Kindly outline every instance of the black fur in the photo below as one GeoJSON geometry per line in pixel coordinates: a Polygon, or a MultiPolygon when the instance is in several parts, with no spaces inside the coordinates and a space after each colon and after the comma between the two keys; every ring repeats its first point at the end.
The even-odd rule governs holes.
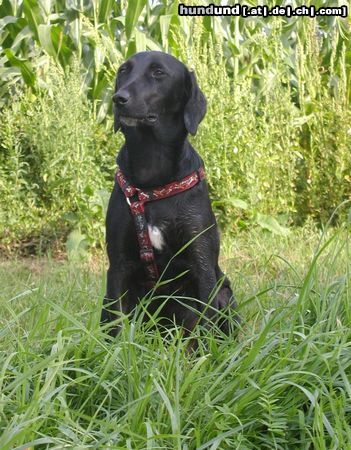
{"type": "MultiPolygon", "coordinates": [[[[160,52],[143,52],[135,55],[125,62],[118,71],[114,97],[114,128],[123,132],[126,140],[117,157],[117,163],[130,183],[140,188],[150,189],[181,179],[203,165],[202,159],[187,140],[187,133],[195,134],[206,112],[206,100],[197,83],[194,73],[190,72],[185,65],[170,55],[160,52]]],[[[183,306],[175,299],[168,299],[161,312],[162,317],[183,325],[186,330],[192,330],[202,312],[205,321],[217,319],[216,310],[234,306],[233,296],[228,279],[224,276],[218,265],[219,247],[219,234],[209,198],[207,184],[204,180],[191,189],[169,198],[147,203],[144,209],[148,224],[161,228],[165,243],[161,251],[154,250],[157,264],[161,273],[173,255],[195,236],[207,229],[184,251],[173,260],[163,279],[170,279],[187,270],[187,274],[157,290],[155,294],[166,295],[173,294],[198,299],[202,303],[183,299],[190,307],[183,306]],[[223,282],[210,307],[206,307],[211,293],[219,282],[223,282]]],[[[115,183],[109,204],[106,222],[106,234],[107,250],[110,264],[107,276],[107,289],[101,321],[105,323],[115,319],[118,312],[130,313],[146,293],[144,269],[140,260],[138,243],[132,216],[128,205],[119,185],[115,183]]],[[[152,302],[148,307],[153,313],[164,300],[152,302]]],[[[218,320],[222,329],[228,333],[228,323],[218,320]]]]}

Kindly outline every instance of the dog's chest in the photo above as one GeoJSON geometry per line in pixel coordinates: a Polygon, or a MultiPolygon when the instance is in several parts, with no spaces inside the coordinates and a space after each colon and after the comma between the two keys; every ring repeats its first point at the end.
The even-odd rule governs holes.
{"type": "Polygon", "coordinates": [[[158,202],[157,201],[148,203],[145,209],[145,216],[148,232],[152,247],[157,251],[155,252],[159,254],[161,253],[165,255],[169,252],[169,246],[173,241],[173,232],[175,228],[177,214],[175,208],[172,207],[172,199],[168,199],[158,202]]]}
{"type": "Polygon", "coordinates": [[[153,247],[157,250],[162,251],[165,245],[165,231],[161,228],[163,227],[156,227],[158,226],[148,224],[148,231],[151,243],[153,247]]]}

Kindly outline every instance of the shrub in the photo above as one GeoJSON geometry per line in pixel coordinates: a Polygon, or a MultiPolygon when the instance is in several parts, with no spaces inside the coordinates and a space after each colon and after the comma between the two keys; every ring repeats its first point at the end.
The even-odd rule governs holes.
{"type": "Polygon", "coordinates": [[[14,245],[24,245],[28,252],[34,249],[44,250],[57,238],[62,238],[70,229],[77,228],[86,234],[90,244],[101,244],[103,240],[103,220],[108,190],[113,181],[114,157],[117,142],[105,129],[103,125],[97,124],[90,105],[81,91],[81,80],[78,67],[73,65],[72,70],[65,74],[52,63],[46,85],[36,97],[29,90],[16,94],[13,102],[1,112],[0,139],[2,148],[0,165],[1,175],[1,210],[0,233],[2,244],[8,250],[14,245]]]}

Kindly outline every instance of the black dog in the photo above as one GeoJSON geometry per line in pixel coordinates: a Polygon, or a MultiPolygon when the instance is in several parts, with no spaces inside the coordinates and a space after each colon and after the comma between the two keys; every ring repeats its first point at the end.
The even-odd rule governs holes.
{"type": "MultiPolygon", "coordinates": [[[[114,130],[121,129],[125,137],[125,143],[118,154],[117,162],[125,179],[131,186],[147,191],[181,180],[203,167],[203,161],[187,139],[188,132],[194,135],[206,112],[206,99],[197,84],[195,76],[180,62],[169,54],[151,51],[138,53],[122,64],[118,71],[114,97],[114,130]]],[[[211,208],[206,181],[200,177],[195,186],[176,195],[145,203],[144,219],[153,249],[155,262],[159,273],[163,272],[173,256],[163,276],[162,280],[173,280],[155,290],[156,297],[147,308],[152,313],[160,308],[160,316],[169,322],[181,324],[187,331],[191,330],[199,319],[204,323],[217,320],[223,331],[228,333],[228,322],[220,318],[218,311],[235,305],[229,282],[218,266],[219,246],[219,236],[215,218],[211,208]],[[191,244],[175,257],[176,253],[193,238],[191,244]]],[[[118,310],[129,314],[150,288],[150,281],[141,258],[136,225],[129,204],[133,198],[127,199],[120,185],[116,182],[110,199],[106,222],[106,234],[107,250],[110,264],[107,276],[107,289],[101,320],[104,324],[117,318],[118,310]]],[[[110,334],[117,333],[115,328],[110,334]]]]}

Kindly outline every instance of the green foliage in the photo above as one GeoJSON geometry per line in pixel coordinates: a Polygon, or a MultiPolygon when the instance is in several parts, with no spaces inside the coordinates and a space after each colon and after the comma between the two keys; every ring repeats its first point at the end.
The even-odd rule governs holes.
{"type": "MultiPolygon", "coordinates": [[[[350,123],[351,75],[350,26],[346,19],[322,17],[316,19],[306,18],[178,17],[177,2],[103,1],[40,2],[29,0],[14,2],[3,0],[0,6],[0,101],[3,106],[0,112],[0,178],[1,198],[0,233],[3,251],[22,246],[30,251],[47,248],[50,240],[62,237],[75,230],[85,236],[89,246],[102,246],[103,212],[114,173],[114,157],[122,138],[112,134],[111,101],[115,72],[120,62],[136,51],[162,49],[170,52],[194,69],[208,100],[208,113],[193,142],[204,158],[216,214],[221,225],[231,229],[259,225],[270,231],[285,233],[283,225],[303,223],[310,216],[320,222],[326,222],[335,207],[351,195],[350,123]]],[[[293,7],[304,3],[294,0],[293,7]]],[[[315,2],[317,8],[324,2],[315,2]]]]}
{"type": "Polygon", "coordinates": [[[0,168],[1,172],[0,186],[2,194],[0,201],[2,214],[0,220],[2,245],[6,248],[23,242],[26,253],[34,250],[45,250],[57,239],[71,229],[80,227],[88,236],[89,245],[103,244],[104,229],[103,225],[107,200],[111,186],[114,167],[114,157],[118,143],[112,136],[106,134],[104,128],[95,122],[91,109],[81,91],[81,81],[78,67],[74,66],[71,72],[65,75],[54,63],[50,68],[45,89],[36,97],[28,91],[16,96],[11,104],[2,110],[0,128],[1,156],[0,168]]]}
{"type": "MultiPolygon", "coordinates": [[[[142,325],[139,317],[129,321],[122,316],[123,331],[109,342],[98,325],[105,283],[104,262],[95,258],[87,266],[49,261],[8,261],[0,263],[0,282],[3,294],[0,305],[1,329],[0,368],[1,409],[0,422],[0,449],[31,448],[198,449],[347,449],[351,441],[350,426],[351,397],[350,368],[351,311],[350,306],[350,235],[344,228],[322,236],[312,227],[292,230],[289,237],[278,237],[255,231],[241,234],[235,242],[228,236],[224,240],[225,264],[236,290],[243,325],[237,338],[213,335],[213,330],[202,330],[198,354],[189,354],[186,349],[188,338],[184,338],[178,328],[169,331],[167,338],[152,326],[154,321],[142,325]]],[[[199,336],[200,330],[196,329],[193,336],[199,336]]]]}
{"type": "Polygon", "coordinates": [[[297,185],[297,209],[302,212],[302,218],[308,214],[326,220],[339,203],[344,199],[351,198],[351,160],[350,156],[351,146],[351,111],[349,98],[350,82],[350,72],[347,63],[345,42],[341,46],[340,58],[335,61],[336,45],[335,40],[328,86],[323,80],[323,75],[313,68],[322,67],[321,56],[319,45],[314,28],[309,24],[306,31],[310,34],[308,42],[299,45],[297,50],[299,58],[298,78],[301,88],[299,92],[299,102],[301,113],[299,120],[300,124],[300,145],[301,159],[297,161],[301,173],[297,185]]]}
{"type": "Polygon", "coordinates": [[[283,46],[284,26],[281,20],[272,21],[270,34],[259,31],[248,39],[253,45],[258,43],[269,54],[261,57],[257,88],[253,89],[253,84],[257,79],[246,75],[239,75],[233,80],[226,71],[228,61],[224,56],[220,45],[207,34],[199,20],[193,22],[190,42],[181,33],[177,39],[182,50],[178,55],[195,69],[201,86],[208,100],[208,113],[196,139],[196,146],[205,158],[214,204],[218,209],[219,220],[225,225],[238,223],[245,227],[250,217],[255,217],[258,224],[257,214],[280,215],[285,222],[287,213],[296,223],[301,223],[310,215],[321,221],[326,221],[336,206],[351,195],[351,160],[349,156],[351,149],[350,129],[351,113],[347,84],[350,77],[349,64],[346,59],[345,46],[339,54],[337,71],[335,66],[336,48],[332,56],[333,61],[328,76],[324,74],[325,81],[316,69],[327,71],[321,60],[322,54],[317,38],[317,24],[310,20],[301,26],[301,37],[295,49],[294,68],[296,72],[291,72],[291,64],[286,62],[286,53],[283,46]],[[238,206],[233,200],[244,200],[249,208],[238,206]],[[334,80],[333,89],[329,86],[334,80]]]}
{"type": "MultiPolygon", "coordinates": [[[[225,68],[226,62],[218,46],[211,42],[206,46],[194,45],[195,51],[191,49],[190,64],[194,66],[200,82],[208,101],[208,113],[196,139],[196,146],[205,159],[214,199],[222,203],[221,220],[233,223],[233,218],[245,210],[238,210],[231,200],[235,197],[247,201],[252,209],[271,214],[281,213],[285,211],[292,211],[294,207],[294,182],[296,178],[295,166],[298,132],[294,123],[296,108],[291,101],[289,87],[283,87],[284,74],[276,73],[274,77],[269,77],[269,70],[263,74],[266,83],[265,88],[259,96],[252,92],[250,78],[236,83],[227,75],[225,68]]],[[[193,39],[201,40],[202,32],[200,26],[193,29],[193,39]]],[[[263,43],[267,46],[273,43],[265,39],[263,43]]],[[[279,61],[280,54],[277,50],[276,57],[279,61]]]]}

